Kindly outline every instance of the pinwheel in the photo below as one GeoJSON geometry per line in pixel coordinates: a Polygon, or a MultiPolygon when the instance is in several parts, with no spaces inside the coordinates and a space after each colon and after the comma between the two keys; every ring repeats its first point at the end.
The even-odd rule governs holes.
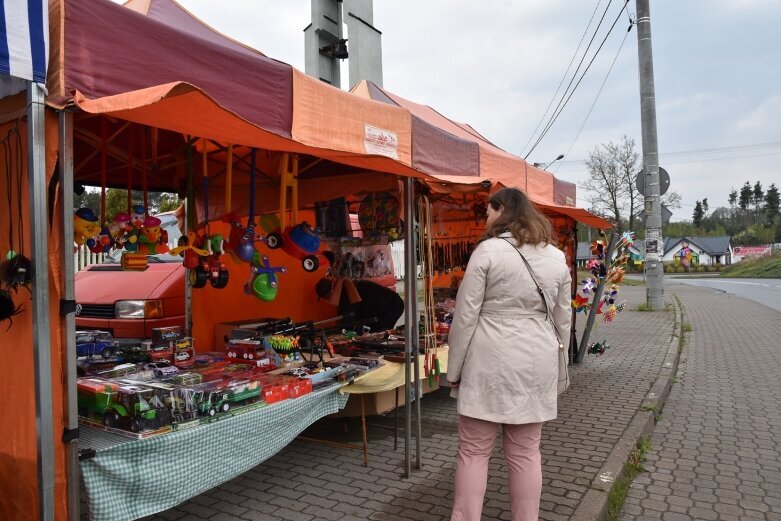
{"type": "Polygon", "coordinates": [[[588,310],[590,307],[589,300],[588,298],[578,294],[572,302],[572,307],[578,312],[582,312],[588,310]]]}
{"type": "Polygon", "coordinates": [[[597,286],[597,282],[596,279],[590,278],[592,279],[584,279],[581,284],[582,284],[582,289],[583,293],[587,295],[591,292],[595,290],[597,286]]]}

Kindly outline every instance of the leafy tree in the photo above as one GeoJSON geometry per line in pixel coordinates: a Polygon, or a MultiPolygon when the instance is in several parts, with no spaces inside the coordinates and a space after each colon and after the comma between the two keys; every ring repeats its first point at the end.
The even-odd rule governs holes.
{"type": "Polygon", "coordinates": [[[774,183],[772,183],[765,194],[764,200],[765,202],[765,212],[768,220],[772,225],[779,212],[779,190],[774,183]]]}
{"type": "Polygon", "coordinates": [[[707,197],[702,200],[702,206],[704,214],[707,214],[709,209],[707,197]]]}
{"type": "MultiPolygon", "coordinates": [[[[147,199],[149,207],[148,212],[152,215],[176,209],[181,203],[176,194],[161,192],[148,192],[147,199]]],[[[127,211],[127,190],[110,188],[106,192],[105,215],[106,221],[111,222],[118,213],[127,211]]],[[[101,190],[88,188],[80,195],[74,195],[74,208],[86,207],[92,209],[95,215],[101,217],[101,190]]],[[[143,192],[134,189],[131,193],[131,204],[143,204],[143,192]]]]}
{"type": "Polygon", "coordinates": [[[702,203],[697,199],[693,214],[693,224],[698,231],[702,226],[704,216],[704,212],[702,203]]]}
{"type": "Polygon", "coordinates": [[[730,192],[729,195],[728,199],[730,206],[730,207],[734,208],[736,204],[738,196],[738,192],[733,187],[730,192]]]}

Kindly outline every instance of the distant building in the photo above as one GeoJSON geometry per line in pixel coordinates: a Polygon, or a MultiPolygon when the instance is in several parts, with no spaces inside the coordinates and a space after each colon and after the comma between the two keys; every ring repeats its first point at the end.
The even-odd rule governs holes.
{"type": "Polygon", "coordinates": [[[733,264],[733,250],[730,236],[716,236],[714,237],[669,237],[665,239],[663,262],[683,261],[690,260],[693,265],[733,264]]]}
{"type": "MultiPolygon", "coordinates": [[[[680,261],[689,262],[694,265],[731,264],[735,261],[730,236],[717,236],[715,237],[669,237],[665,239],[664,253],[662,260],[666,262],[680,261]]],[[[645,241],[639,238],[629,249],[629,264],[640,269],[644,261],[645,251],[645,241]]],[[[590,259],[594,258],[591,254],[589,242],[578,242],[577,263],[578,268],[585,267],[590,259]]]]}

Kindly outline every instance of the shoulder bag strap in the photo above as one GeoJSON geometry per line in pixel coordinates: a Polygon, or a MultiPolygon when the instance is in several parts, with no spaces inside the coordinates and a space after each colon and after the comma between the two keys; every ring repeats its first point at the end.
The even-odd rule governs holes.
{"type": "Polygon", "coordinates": [[[525,265],[532,279],[536,286],[537,290],[541,297],[545,308],[546,318],[553,326],[560,349],[563,349],[564,344],[554,321],[551,315],[547,300],[547,298],[537,280],[534,272],[524,255],[510,241],[503,237],[500,237],[506,242],[519,254],[525,265]]]}

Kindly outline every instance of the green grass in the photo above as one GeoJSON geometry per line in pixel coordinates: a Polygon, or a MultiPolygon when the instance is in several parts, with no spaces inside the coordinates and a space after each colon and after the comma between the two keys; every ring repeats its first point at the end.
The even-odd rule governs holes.
{"type": "Polygon", "coordinates": [[[639,439],[636,447],[630,454],[628,460],[624,465],[621,475],[614,483],[608,495],[606,519],[609,521],[616,521],[625,502],[631,483],[637,475],[645,471],[643,464],[646,460],[646,455],[652,448],[649,437],[645,436],[639,439]]]}
{"type": "Polygon", "coordinates": [[[725,267],[720,274],[721,277],[756,278],[781,278],[781,254],[776,253],[770,257],[751,258],[725,267]]]}
{"type": "Polygon", "coordinates": [[[681,327],[682,327],[682,331],[685,333],[691,332],[693,329],[690,323],[686,322],[684,322],[681,327]]]}

